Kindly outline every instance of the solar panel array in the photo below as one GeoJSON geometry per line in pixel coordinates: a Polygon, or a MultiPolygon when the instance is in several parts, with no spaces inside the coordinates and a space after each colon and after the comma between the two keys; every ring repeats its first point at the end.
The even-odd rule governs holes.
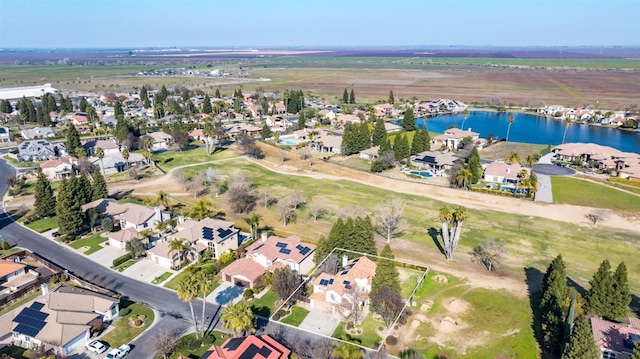
{"type": "Polygon", "coordinates": [[[287,246],[287,244],[282,242],[277,242],[275,246],[281,248],[286,248],[287,246]]]}
{"type": "Polygon", "coordinates": [[[280,248],[279,252],[285,254],[290,254],[291,252],[291,250],[289,249],[284,248],[280,248]]]}
{"type": "Polygon", "coordinates": [[[303,255],[305,255],[310,252],[311,249],[309,247],[305,247],[301,249],[300,252],[303,255]]]}
{"type": "Polygon", "coordinates": [[[234,232],[232,230],[228,228],[218,228],[217,230],[219,238],[225,238],[234,232]]]}
{"type": "Polygon", "coordinates": [[[230,339],[224,346],[225,349],[232,351],[238,348],[242,343],[245,339],[246,338],[232,338],[234,339],[230,339]]]}
{"type": "Polygon", "coordinates": [[[30,307],[25,307],[12,321],[18,324],[13,331],[33,337],[35,337],[46,324],[45,320],[50,314],[39,311],[44,307],[44,304],[35,301],[30,307]]]}
{"type": "Polygon", "coordinates": [[[213,240],[214,238],[213,229],[208,227],[203,227],[202,231],[203,233],[202,235],[204,239],[209,240],[213,240]]]}

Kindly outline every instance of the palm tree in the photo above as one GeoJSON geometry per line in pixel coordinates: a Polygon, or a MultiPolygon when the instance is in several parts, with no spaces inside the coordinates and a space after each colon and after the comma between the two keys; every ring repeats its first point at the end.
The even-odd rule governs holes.
{"type": "Polygon", "coordinates": [[[250,307],[245,302],[239,302],[235,304],[229,305],[222,310],[221,319],[223,328],[233,331],[235,336],[238,337],[244,332],[254,332],[254,318],[250,307]]]}
{"type": "Polygon", "coordinates": [[[513,114],[510,113],[508,116],[508,129],[506,137],[506,142],[508,142],[509,138],[510,128],[515,119],[513,115],[513,114]]]}
{"type": "Polygon", "coordinates": [[[333,345],[334,349],[332,352],[332,357],[342,359],[360,359],[364,357],[362,351],[357,347],[353,345],[346,343],[342,343],[334,342],[333,345]]]}
{"type": "Polygon", "coordinates": [[[189,217],[197,220],[201,220],[211,216],[215,213],[210,209],[211,202],[206,199],[199,199],[194,205],[189,213],[189,217]]]}
{"type": "Polygon", "coordinates": [[[129,150],[127,148],[123,148],[122,152],[122,156],[125,161],[125,168],[128,168],[129,162],[128,164],[128,160],[130,156],[129,150]]]}
{"type": "Polygon", "coordinates": [[[262,220],[262,216],[261,215],[254,212],[248,217],[244,219],[246,223],[250,226],[250,232],[253,239],[257,238],[259,226],[260,221],[262,220]]]}
{"type": "Polygon", "coordinates": [[[511,152],[511,153],[505,160],[505,162],[509,164],[520,163],[521,160],[518,153],[516,152],[511,152]]]}
{"type": "Polygon", "coordinates": [[[149,228],[147,228],[139,232],[140,236],[142,237],[142,241],[146,244],[147,244],[150,242],[150,238],[155,234],[153,230],[149,228]]]}
{"type": "Polygon", "coordinates": [[[456,182],[458,186],[466,189],[469,189],[469,184],[471,180],[472,174],[470,170],[466,168],[464,168],[457,172],[456,178],[456,182]]]}
{"type": "Polygon", "coordinates": [[[146,159],[148,164],[151,164],[151,152],[146,150],[142,152],[142,156],[146,159]]]}
{"type": "Polygon", "coordinates": [[[149,137],[150,136],[145,136],[143,140],[143,144],[145,149],[150,152],[153,145],[153,138],[149,137]]]}
{"type": "Polygon", "coordinates": [[[536,156],[532,154],[528,154],[525,160],[525,162],[526,166],[530,168],[537,162],[536,156]]]}
{"type": "MultiPolygon", "coordinates": [[[[171,240],[170,239],[168,247],[169,248],[168,252],[168,255],[171,256],[171,253],[176,252],[178,253],[180,261],[181,263],[184,256],[184,253],[190,248],[191,248],[185,239],[181,238],[175,238],[171,240]]],[[[172,263],[173,265],[173,260],[172,263]]]]}
{"type": "Polygon", "coordinates": [[[215,128],[214,124],[209,120],[211,119],[206,119],[205,122],[203,129],[203,135],[205,138],[205,146],[208,157],[213,151],[213,138],[216,134],[215,128]]]}
{"type": "Polygon", "coordinates": [[[98,147],[95,151],[95,155],[100,159],[101,163],[102,171],[104,175],[105,173],[103,159],[105,155],[104,151],[102,148],[98,147]]]}
{"type": "Polygon", "coordinates": [[[565,128],[562,141],[563,145],[565,142],[566,134],[568,129],[572,122],[570,118],[566,117],[564,121],[565,127],[565,128]]]}
{"type": "Polygon", "coordinates": [[[196,339],[200,338],[199,337],[199,333],[193,306],[193,301],[197,296],[197,295],[194,289],[196,286],[192,277],[189,276],[185,277],[178,283],[177,294],[180,299],[181,300],[189,303],[190,308],[193,322],[196,327],[196,339]]]}
{"type": "Polygon", "coordinates": [[[463,111],[463,121],[461,127],[462,130],[464,130],[464,126],[465,122],[467,119],[469,115],[469,112],[468,108],[465,108],[463,111]]]}
{"type": "Polygon", "coordinates": [[[206,297],[209,293],[213,285],[213,274],[209,272],[205,271],[196,272],[195,279],[199,291],[202,299],[202,314],[201,318],[203,318],[201,322],[201,330],[203,334],[205,331],[205,323],[204,323],[206,303],[206,297]]]}
{"type": "Polygon", "coordinates": [[[155,201],[155,204],[158,205],[163,205],[164,207],[168,207],[169,205],[169,194],[165,192],[162,190],[160,190],[157,194],[155,201]]]}

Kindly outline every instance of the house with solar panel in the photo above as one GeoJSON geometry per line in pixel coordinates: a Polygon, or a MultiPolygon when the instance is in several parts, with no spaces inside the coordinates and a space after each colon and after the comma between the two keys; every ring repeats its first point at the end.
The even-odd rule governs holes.
{"type": "Polygon", "coordinates": [[[247,337],[231,338],[224,342],[221,346],[214,345],[199,359],[288,359],[292,351],[269,336],[265,335],[256,336],[252,335],[247,337]]]}
{"type": "Polygon", "coordinates": [[[295,236],[284,238],[276,236],[268,236],[264,232],[259,240],[246,248],[246,256],[235,261],[221,271],[222,280],[249,288],[253,288],[259,286],[261,277],[268,271],[272,271],[278,268],[288,267],[302,274],[308,273],[314,267],[313,258],[313,254],[316,247],[312,244],[303,243],[299,237],[295,236]]]}
{"type": "Polygon", "coordinates": [[[345,254],[342,260],[342,267],[336,274],[332,274],[324,272],[317,276],[313,282],[313,292],[310,296],[310,307],[331,311],[348,307],[354,297],[353,293],[357,291],[362,294],[358,296],[362,301],[361,305],[368,305],[369,301],[368,295],[371,291],[372,280],[375,275],[376,269],[376,263],[364,256],[353,259],[349,261],[345,254]]]}
{"type": "Polygon", "coordinates": [[[118,315],[120,300],[76,287],[61,286],[49,292],[45,284],[42,288],[43,295],[27,303],[0,317],[0,343],[9,343],[26,348],[34,348],[40,346],[53,349],[60,355],[67,355],[87,342],[93,334],[103,329],[104,323],[109,322],[118,315]]]}
{"type": "MultiPolygon", "coordinates": [[[[237,250],[240,242],[240,230],[234,227],[235,223],[213,218],[206,218],[200,221],[192,220],[188,220],[176,226],[177,232],[169,237],[169,239],[178,238],[187,241],[199,254],[203,254],[205,250],[210,250],[214,259],[220,258],[222,254],[233,250],[237,250]]],[[[174,252],[169,255],[169,242],[166,241],[149,250],[147,258],[153,262],[171,267],[178,265],[181,258],[179,254],[174,252]]]]}

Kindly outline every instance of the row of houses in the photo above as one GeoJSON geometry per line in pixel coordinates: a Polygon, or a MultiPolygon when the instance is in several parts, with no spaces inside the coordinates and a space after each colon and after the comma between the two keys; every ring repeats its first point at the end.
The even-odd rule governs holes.
{"type": "Polygon", "coordinates": [[[638,118],[630,115],[623,111],[605,111],[586,108],[566,108],[560,105],[551,105],[535,110],[539,114],[548,117],[552,117],[558,119],[569,119],[574,121],[578,121],[598,123],[605,125],[621,126],[626,120],[635,120],[638,118]]]}
{"type": "Polygon", "coordinates": [[[556,159],[561,161],[572,162],[578,161],[593,168],[604,171],[609,171],[622,179],[640,180],[640,153],[623,152],[611,147],[599,145],[591,143],[566,143],[553,148],[552,151],[556,155],[556,159]]]}

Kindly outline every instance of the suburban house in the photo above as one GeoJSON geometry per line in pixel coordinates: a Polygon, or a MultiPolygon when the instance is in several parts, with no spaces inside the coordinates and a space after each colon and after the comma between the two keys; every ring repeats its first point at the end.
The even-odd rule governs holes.
{"type": "Polygon", "coordinates": [[[0,126],[0,142],[3,143],[9,142],[12,140],[11,137],[11,133],[9,128],[8,127],[0,126]]]}
{"type": "Polygon", "coordinates": [[[96,150],[97,148],[101,148],[106,156],[109,155],[116,155],[120,153],[120,149],[118,145],[115,140],[92,140],[86,142],[82,145],[85,151],[88,156],[95,156],[96,150]]]}
{"type": "Polygon", "coordinates": [[[411,156],[411,163],[415,166],[424,169],[431,169],[435,175],[442,176],[446,174],[445,172],[450,169],[458,158],[451,152],[425,151],[418,154],[411,156]]]}
{"type": "Polygon", "coordinates": [[[318,115],[322,118],[327,119],[331,121],[333,121],[337,115],[333,110],[323,109],[318,112],[318,115]]]}
{"type": "Polygon", "coordinates": [[[634,349],[634,343],[640,343],[640,319],[636,318],[629,318],[629,324],[611,322],[597,317],[592,317],[590,320],[593,337],[597,345],[602,352],[602,359],[629,359],[634,349]]]}
{"type": "Polygon", "coordinates": [[[456,128],[451,128],[446,130],[445,130],[444,134],[436,136],[431,139],[431,144],[438,148],[445,147],[453,150],[457,149],[461,141],[466,137],[470,137],[474,142],[479,139],[479,133],[470,131],[472,129],[464,130],[456,128]]]}
{"type": "Polygon", "coordinates": [[[105,154],[104,158],[101,159],[97,157],[93,156],[89,157],[89,161],[96,167],[100,168],[104,174],[111,174],[121,172],[129,167],[138,165],[144,163],[145,159],[140,153],[131,152],[128,159],[125,159],[121,153],[115,153],[105,154]]]}
{"type": "Polygon", "coordinates": [[[40,138],[49,138],[55,136],[55,132],[49,127],[36,127],[31,129],[25,129],[20,132],[21,137],[25,140],[30,140],[40,138]]]}
{"type": "Polygon", "coordinates": [[[247,253],[246,257],[238,259],[226,267],[221,272],[221,278],[225,281],[251,288],[257,287],[260,279],[266,271],[272,271],[278,268],[288,267],[302,274],[309,272],[314,265],[313,260],[313,254],[315,250],[315,245],[303,243],[300,238],[296,236],[292,236],[285,238],[274,236],[267,237],[265,232],[258,241],[246,248],[247,253]]]}
{"type": "Polygon", "coordinates": [[[66,154],[66,148],[64,143],[59,143],[53,144],[46,140],[36,140],[32,141],[25,141],[19,144],[18,149],[18,159],[21,161],[45,161],[52,157],[62,156],[62,155],[66,154]]]}
{"type": "Polygon", "coordinates": [[[89,121],[88,120],[87,113],[81,112],[75,112],[77,113],[70,114],[69,117],[71,120],[74,126],[84,126],[88,125],[89,121]]]}
{"type": "MultiPolygon", "coordinates": [[[[200,221],[188,220],[179,224],[176,228],[177,232],[169,237],[172,239],[176,238],[183,239],[200,254],[207,250],[211,250],[214,258],[219,258],[224,253],[237,249],[240,241],[239,229],[235,228],[233,223],[226,221],[213,218],[206,218],[200,221]]],[[[147,258],[153,262],[171,267],[175,266],[180,259],[179,253],[169,253],[169,240],[161,243],[149,250],[147,258]]]]}
{"type": "Polygon", "coordinates": [[[75,175],[74,167],[76,166],[78,161],[77,158],[69,156],[60,156],[62,157],[53,158],[39,165],[48,180],[52,181],[70,177],[75,175]]]}
{"type": "Polygon", "coordinates": [[[530,172],[530,169],[523,167],[517,163],[510,164],[498,162],[494,162],[489,164],[484,171],[483,180],[487,182],[504,184],[505,185],[514,185],[518,183],[519,179],[519,175],[522,170],[526,170],[527,174],[530,172]]]}
{"type": "Polygon", "coordinates": [[[382,103],[384,104],[379,104],[372,106],[375,111],[375,116],[379,118],[387,117],[391,117],[398,114],[394,109],[393,105],[388,103],[382,103]]]}
{"type": "Polygon", "coordinates": [[[358,124],[362,122],[361,118],[355,115],[347,114],[340,114],[336,116],[336,118],[332,121],[332,125],[337,126],[343,126],[348,123],[357,124],[358,124]]]}
{"type": "Polygon", "coordinates": [[[267,335],[263,335],[257,336],[252,335],[245,337],[231,338],[226,341],[220,346],[214,345],[199,358],[201,359],[288,359],[291,353],[291,351],[275,340],[267,335]]]}
{"type": "Polygon", "coordinates": [[[340,154],[342,147],[342,136],[330,135],[326,135],[315,138],[309,142],[309,150],[322,153],[331,153],[340,154]]]}
{"type": "Polygon", "coordinates": [[[343,256],[341,269],[334,275],[327,273],[322,273],[313,280],[313,294],[310,295],[310,307],[331,311],[347,307],[354,299],[352,294],[356,291],[363,293],[362,304],[365,305],[369,302],[368,294],[371,290],[372,279],[375,275],[376,269],[376,263],[364,256],[353,259],[349,261],[346,256],[343,256]]]}
{"type": "Polygon", "coordinates": [[[233,137],[241,135],[246,135],[250,137],[255,137],[261,134],[262,128],[251,125],[247,123],[239,123],[237,124],[227,125],[223,128],[225,128],[226,132],[229,136],[233,137]]]}
{"type": "Polygon", "coordinates": [[[38,279],[39,273],[32,270],[27,270],[27,266],[21,263],[7,260],[5,259],[0,259],[0,295],[17,291],[21,288],[34,282],[38,279]]]}
{"type": "Polygon", "coordinates": [[[105,322],[109,322],[118,315],[120,300],[76,287],[61,286],[49,293],[46,285],[42,287],[43,295],[0,317],[0,343],[11,343],[26,348],[33,348],[40,345],[54,349],[59,355],[67,355],[75,349],[85,344],[95,332],[101,331],[105,322]]]}
{"type": "Polygon", "coordinates": [[[640,180],[640,154],[620,151],[614,148],[599,145],[591,143],[566,143],[552,148],[552,152],[556,154],[556,160],[571,162],[578,160],[583,163],[587,163],[592,167],[601,170],[609,171],[621,178],[635,180],[640,180]]]}
{"type": "Polygon", "coordinates": [[[376,160],[379,156],[379,150],[380,146],[375,146],[365,150],[359,152],[359,157],[364,159],[370,161],[376,160]]]}
{"type": "Polygon", "coordinates": [[[173,144],[173,137],[169,134],[160,131],[148,133],[142,138],[148,137],[152,139],[151,151],[156,150],[166,149],[173,144]]]}

